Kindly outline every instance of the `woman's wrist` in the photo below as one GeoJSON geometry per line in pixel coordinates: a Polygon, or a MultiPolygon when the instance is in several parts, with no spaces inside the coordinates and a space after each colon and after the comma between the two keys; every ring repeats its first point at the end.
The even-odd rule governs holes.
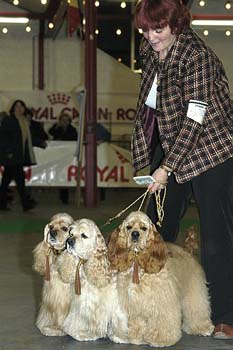
{"type": "Polygon", "coordinates": [[[165,165],[161,164],[163,165],[160,165],[160,168],[166,171],[168,177],[169,176],[172,174],[173,170],[165,165]]]}

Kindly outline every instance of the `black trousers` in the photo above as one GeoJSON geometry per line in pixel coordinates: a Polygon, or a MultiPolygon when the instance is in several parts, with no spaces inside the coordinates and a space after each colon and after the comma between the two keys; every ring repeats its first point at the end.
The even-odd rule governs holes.
{"type": "MultiPolygon", "coordinates": [[[[214,324],[221,323],[233,324],[233,157],[225,162],[205,172],[186,183],[182,184],[177,184],[173,175],[169,178],[164,208],[165,215],[162,227],[158,229],[164,240],[168,241],[175,242],[178,234],[180,221],[186,211],[192,191],[193,192],[199,212],[200,222],[200,236],[201,260],[206,276],[211,297],[212,319],[214,324]]],[[[155,224],[157,221],[157,215],[156,204],[152,196],[149,204],[147,213],[155,224]]],[[[154,159],[151,167],[152,173],[158,166],[162,157],[154,159]]],[[[155,157],[162,154],[161,148],[156,150],[155,157]]]]}
{"type": "Polygon", "coordinates": [[[2,208],[6,208],[7,206],[7,191],[11,181],[14,180],[16,184],[17,188],[20,198],[22,206],[24,207],[26,206],[28,201],[28,197],[25,186],[25,177],[23,167],[22,165],[5,165],[1,183],[0,192],[0,207],[2,208]]]}

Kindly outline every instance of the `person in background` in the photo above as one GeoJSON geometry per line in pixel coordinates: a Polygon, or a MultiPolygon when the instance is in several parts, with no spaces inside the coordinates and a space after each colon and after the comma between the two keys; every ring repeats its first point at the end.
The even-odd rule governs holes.
{"type": "MultiPolygon", "coordinates": [[[[233,339],[233,177],[233,101],[231,100],[227,77],[221,61],[207,45],[190,27],[190,13],[180,0],[142,0],[137,3],[135,14],[136,27],[143,30],[140,52],[142,71],[140,91],[132,140],[133,164],[135,172],[151,164],[151,173],[155,181],[147,187],[151,193],[157,192],[167,187],[162,227],[158,229],[166,241],[176,241],[180,220],[186,210],[191,191],[193,191],[200,216],[201,258],[210,291],[212,311],[212,319],[215,326],[213,337],[221,339],[233,339]]],[[[153,202],[148,213],[155,224],[156,222],[156,205],[152,194],[153,202]]]]}
{"type": "MultiPolygon", "coordinates": [[[[55,123],[48,131],[48,132],[53,138],[53,140],[72,141],[78,140],[77,139],[78,135],[75,127],[71,125],[71,116],[66,112],[62,112],[60,116],[59,117],[58,123],[55,123]]],[[[59,189],[59,197],[62,203],[66,205],[69,203],[69,189],[67,188],[63,188],[59,189]]]]}
{"type": "Polygon", "coordinates": [[[43,124],[40,122],[33,120],[33,113],[31,109],[27,108],[26,113],[26,117],[28,121],[31,134],[32,141],[32,145],[35,147],[37,147],[45,149],[47,146],[47,144],[48,136],[43,127],[43,124]]]}
{"type": "Polygon", "coordinates": [[[53,140],[57,140],[70,141],[77,140],[77,133],[76,129],[71,123],[71,116],[66,112],[62,112],[60,116],[59,117],[58,122],[53,125],[48,131],[48,132],[53,138],[53,140]]]}
{"type": "Polygon", "coordinates": [[[20,198],[23,209],[25,211],[32,209],[36,206],[36,202],[30,197],[26,190],[25,183],[25,176],[23,167],[36,164],[35,157],[32,145],[30,130],[25,116],[26,112],[26,106],[24,102],[20,100],[16,100],[12,105],[10,111],[10,115],[5,117],[2,121],[1,126],[0,153],[0,164],[4,166],[0,190],[0,210],[9,210],[7,200],[8,187],[13,179],[15,181],[20,198]]]}

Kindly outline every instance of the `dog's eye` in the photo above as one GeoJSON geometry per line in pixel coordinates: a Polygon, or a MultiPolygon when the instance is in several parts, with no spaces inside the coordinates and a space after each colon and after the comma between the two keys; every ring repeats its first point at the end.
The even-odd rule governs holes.
{"type": "Polygon", "coordinates": [[[67,232],[68,231],[68,227],[64,226],[62,228],[63,231],[67,232]]]}
{"type": "Polygon", "coordinates": [[[52,230],[53,229],[53,225],[49,225],[49,229],[52,230]]]}
{"type": "Polygon", "coordinates": [[[132,229],[132,226],[128,225],[126,227],[127,231],[128,230],[132,229]]]}
{"type": "Polygon", "coordinates": [[[147,231],[147,227],[143,226],[142,229],[143,231],[147,231]]]}
{"type": "Polygon", "coordinates": [[[83,232],[81,235],[82,238],[87,239],[88,238],[83,232]]]}

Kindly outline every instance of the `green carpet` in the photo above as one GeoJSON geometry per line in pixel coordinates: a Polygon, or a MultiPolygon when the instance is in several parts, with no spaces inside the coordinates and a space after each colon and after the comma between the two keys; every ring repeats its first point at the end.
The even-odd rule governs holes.
{"type": "MultiPolygon", "coordinates": [[[[0,234],[9,233],[42,233],[47,222],[46,220],[40,219],[28,219],[21,218],[23,219],[5,219],[1,221],[0,226],[0,234]]],[[[102,233],[111,233],[114,229],[118,227],[121,222],[120,218],[115,220],[108,225],[103,226],[104,222],[100,220],[96,222],[100,228],[102,233]]],[[[181,232],[186,231],[190,226],[199,224],[199,222],[196,218],[190,219],[185,218],[181,221],[180,230],[181,232]]]]}

